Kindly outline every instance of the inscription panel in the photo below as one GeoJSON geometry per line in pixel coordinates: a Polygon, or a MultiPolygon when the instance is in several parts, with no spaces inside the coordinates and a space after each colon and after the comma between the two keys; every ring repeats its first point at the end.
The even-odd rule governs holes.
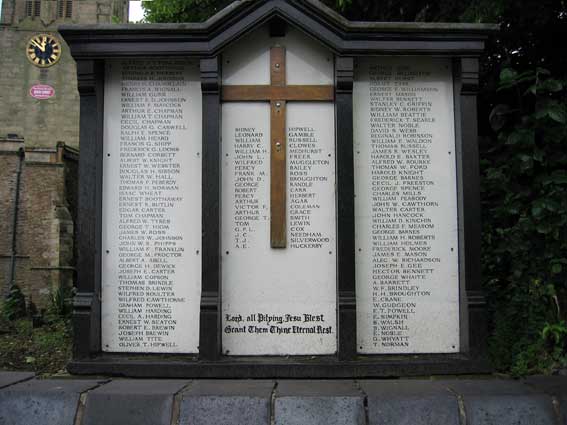
{"type": "Polygon", "coordinates": [[[459,351],[459,312],[458,235],[454,121],[451,63],[449,59],[380,57],[359,60],[356,67],[353,98],[354,120],[356,277],[358,348],[360,353],[447,353],[459,351]]]}
{"type": "MultiPolygon", "coordinates": [[[[284,355],[331,354],[336,351],[336,270],[334,108],[331,102],[324,103],[288,102],[286,127],[287,139],[287,248],[274,250],[270,245],[270,102],[231,102],[222,105],[222,138],[223,142],[222,193],[222,352],[228,355],[284,355]]],[[[223,58],[223,84],[269,84],[269,48],[276,43],[286,47],[288,84],[331,84],[333,74],[331,56],[292,28],[282,39],[269,38],[267,28],[263,28],[234,47],[223,58]],[[241,57],[250,57],[255,66],[243,65],[241,57]]]]}
{"type": "Polygon", "coordinates": [[[130,352],[196,353],[198,349],[201,276],[201,96],[198,64],[192,60],[117,60],[109,63],[106,70],[104,131],[102,265],[102,351],[130,352]]]}
{"type": "Polygon", "coordinates": [[[297,104],[288,107],[288,191],[287,196],[288,248],[275,250],[270,247],[269,122],[269,105],[257,103],[242,104],[232,103],[223,105],[223,261],[223,351],[227,354],[331,354],[336,350],[336,309],[334,203],[334,142],[333,127],[324,123],[333,119],[333,106],[297,104]],[[309,116],[315,112],[319,119],[315,120],[309,116]]]}

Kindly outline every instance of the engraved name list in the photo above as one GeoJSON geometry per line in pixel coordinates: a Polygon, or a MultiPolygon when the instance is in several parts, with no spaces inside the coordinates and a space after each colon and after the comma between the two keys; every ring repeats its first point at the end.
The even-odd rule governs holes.
{"type": "Polygon", "coordinates": [[[105,101],[103,204],[102,325],[102,342],[104,351],[175,352],[196,352],[198,343],[198,311],[200,288],[200,115],[200,92],[196,65],[185,61],[155,60],[113,62],[107,66],[107,81],[105,101]]]}

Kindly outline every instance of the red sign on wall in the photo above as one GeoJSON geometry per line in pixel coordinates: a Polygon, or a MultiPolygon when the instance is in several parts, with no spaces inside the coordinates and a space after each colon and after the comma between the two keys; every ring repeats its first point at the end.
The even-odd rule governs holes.
{"type": "Polygon", "coordinates": [[[48,99],[54,96],[55,92],[54,88],[48,85],[40,84],[36,84],[38,85],[33,85],[30,89],[29,93],[31,97],[41,100],[48,99]]]}

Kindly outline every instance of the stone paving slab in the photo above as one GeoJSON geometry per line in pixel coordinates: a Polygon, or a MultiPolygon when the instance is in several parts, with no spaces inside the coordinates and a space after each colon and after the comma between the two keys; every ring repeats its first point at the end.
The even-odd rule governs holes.
{"type": "Polygon", "coordinates": [[[567,425],[567,376],[532,376],[525,379],[524,382],[529,386],[538,391],[540,391],[555,397],[559,404],[560,414],[560,421],[562,425],[567,425]]]}
{"type": "Polygon", "coordinates": [[[274,424],[279,425],[354,425],[365,424],[364,396],[355,385],[354,381],[316,380],[297,381],[293,380],[280,380],[277,384],[274,407],[274,424]]]}
{"type": "Polygon", "coordinates": [[[126,380],[115,380],[88,393],[86,403],[82,425],[170,425],[173,411],[173,400],[175,395],[190,383],[184,380],[139,380],[130,379],[126,380]]]}
{"type": "Polygon", "coordinates": [[[179,425],[268,425],[270,421],[271,411],[270,407],[272,392],[275,385],[275,381],[235,380],[205,380],[194,382],[182,395],[179,425]]]}
{"type": "Polygon", "coordinates": [[[96,387],[101,382],[94,380],[74,380],[54,379],[44,380],[32,379],[0,390],[0,424],[5,425],[73,425],[81,393],[96,387]]]}
{"type": "Polygon", "coordinates": [[[457,397],[445,385],[432,381],[404,380],[360,380],[359,385],[367,396],[368,404],[368,424],[395,425],[459,425],[460,417],[457,397]]]}
{"type": "Polygon", "coordinates": [[[14,372],[6,371],[8,372],[0,371],[0,389],[32,378],[36,375],[32,372],[14,372]]]}
{"type": "Polygon", "coordinates": [[[0,425],[163,425],[293,425],[363,425],[460,425],[567,425],[564,414],[567,406],[567,377],[530,377],[523,381],[484,378],[478,379],[431,380],[427,379],[379,380],[262,380],[162,380],[120,379],[114,380],[36,379],[15,383],[14,379],[28,379],[29,375],[0,374],[0,379],[9,384],[0,390],[0,425]]]}
{"type": "Polygon", "coordinates": [[[462,381],[457,380],[453,381],[445,381],[446,385],[463,398],[468,425],[556,425],[556,417],[551,398],[531,387],[519,381],[489,380],[478,380],[462,381]]]}

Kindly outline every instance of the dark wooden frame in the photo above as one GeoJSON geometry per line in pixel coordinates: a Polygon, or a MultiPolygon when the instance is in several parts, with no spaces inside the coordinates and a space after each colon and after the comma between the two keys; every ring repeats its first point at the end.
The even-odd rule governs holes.
{"type": "Polygon", "coordinates": [[[74,325],[74,343],[73,354],[75,358],[84,358],[101,351],[100,298],[101,293],[102,205],[103,145],[104,72],[104,62],[99,60],[82,60],[77,62],[78,89],[80,96],[80,139],[83,143],[79,161],[79,183],[76,243],[78,256],[77,261],[77,291],[74,301],[73,321],[74,325]]]}
{"type": "Polygon", "coordinates": [[[62,26],[60,30],[76,59],[81,110],[79,182],[79,210],[77,227],[78,261],[78,291],[74,304],[75,341],[73,359],[67,368],[74,374],[107,374],[146,377],[317,378],[332,377],[371,377],[477,373],[490,371],[485,358],[486,308],[480,285],[480,217],[476,103],[478,83],[479,56],[489,33],[498,29],[490,25],[457,24],[377,23],[350,22],[313,0],[304,1],[266,0],[231,5],[203,24],[80,26],[62,26]],[[220,53],[231,43],[266,22],[276,22],[278,27],[292,25],[318,40],[335,54],[335,96],[337,195],[337,293],[338,352],[335,356],[322,356],[315,360],[305,357],[226,357],[221,354],[221,269],[220,265],[221,205],[221,102],[220,53]],[[459,237],[459,268],[461,303],[461,353],[432,355],[358,355],[356,344],[353,136],[353,96],[354,64],[356,57],[378,55],[431,55],[451,58],[453,66],[459,237]],[[101,347],[100,313],[102,204],[102,173],[104,65],[106,59],[154,56],[199,57],[203,100],[202,245],[202,285],[199,356],[103,353],[101,347]]]}
{"type": "Polygon", "coordinates": [[[221,343],[221,232],[221,106],[220,98],[221,92],[221,60],[216,56],[212,58],[202,59],[200,63],[203,112],[202,137],[202,209],[202,287],[200,320],[199,359],[216,360],[220,357],[221,343]]]}

